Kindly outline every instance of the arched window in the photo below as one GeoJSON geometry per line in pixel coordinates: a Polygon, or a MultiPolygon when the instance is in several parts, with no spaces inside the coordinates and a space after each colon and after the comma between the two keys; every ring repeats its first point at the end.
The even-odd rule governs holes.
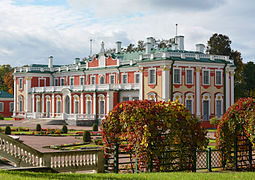
{"type": "Polygon", "coordinates": [[[59,96],[56,96],[56,103],[57,107],[56,105],[56,110],[57,112],[55,113],[61,113],[62,105],[61,100],[61,96],[57,95],[59,96]]]}
{"type": "Polygon", "coordinates": [[[100,79],[100,84],[105,84],[105,80],[104,76],[101,76],[100,79]]]}
{"type": "Polygon", "coordinates": [[[74,113],[77,114],[79,113],[79,96],[78,95],[74,95],[74,113]]]}
{"type": "Polygon", "coordinates": [[[104,115],[105,113],[105,96],[103,95],[99,95],[99,114],[104,115]]]}
{"type": "Polygon", "coordinates": [[[23,96],[21,94],[19,97],[19,112],[23,112],[24,111],[23,106],[23,96]]]}
{"type": "Polygon", "coordinates": [[[148,93],[148,100],[155,102],[157,101],[157,94],[153,92],[149,92],[151,93],[148,93]]]}
{"type": "Polygon", "coordinates": [[[194,107],[193,109],[194,99],[193,101],[194,97],[193,93],[187,93],[185,97],[185,104],[186,108],[191,112],[191,114],[195,113],[193,111],[194,107]]]}
{"type": "Polygon", "coordinates": [[[40,96],[36,96],[36,112],[41,112],[41,97],[40,96]]]}
{"type": "Polygon", "coordinates": [[[202,109],[203,115],[203,119],[207,121],[210,119],[210,112],[211,114],[210,110],[211,96],[209,93],[205,93],[204,95],[203,93],[202,104],[202,109]]]}
{"type": "Polygon", "coordinates": [[[223,115],[223,95],[219,93],[217,95],[216,93],[215,102],[215,116],[220,117],[223,115]]]}
{"type": "Polygon", "coordinates": [[[173,101],[179,100],[178,101],[179,103],[183,103],[182,98],[183,98],[183,94],[178,92],[176,92],[175,94],[174,92],[173,101]]]}
{"type": "Polygon", "coordinates": [[[51,109],[51,97],[50,96],[46,96],[46,116],[49,117],[50,117],[51,109]]]}
{"type": "Polygon", "coordinates": [[[92,113],[92,99],[91,95],[86,95],[86,114],[91,115],[92,113]]]}

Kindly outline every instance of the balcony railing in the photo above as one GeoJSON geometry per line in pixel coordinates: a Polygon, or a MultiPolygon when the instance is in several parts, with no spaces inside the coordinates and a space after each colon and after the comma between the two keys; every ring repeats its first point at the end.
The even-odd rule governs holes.
{"type": "Polygon", "coordinates": [[[43,93],[60,92],[64,89],[69,89],[74,92],[87,91],[96,91],[114,90],[139,90],[139,84],[101,84],[97,85],[84,85],[66,86],[56,86],[38,87],[33,87],[30,92],[35,93],[43,93]]]}

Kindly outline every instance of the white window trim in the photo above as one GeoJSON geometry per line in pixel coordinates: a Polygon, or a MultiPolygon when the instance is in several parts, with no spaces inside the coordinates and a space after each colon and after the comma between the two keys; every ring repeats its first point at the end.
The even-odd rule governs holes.
{"type": "Polygon", "coordinates": [[[179,92],[175,92],[177,93],[174,93],[173,97],[173,101],[176,101],[178,99],[178,102],[181,103],[182,103],[183,99],[183,94],[179,92]],[[177,98],[178,95],[180,97],[177,98]]]}
{"type": "Polygon", "coordinates": [[[110,74],[109,77],[109,84],[114,84],[115,84],[115,74],[110,74]],[[114,82],[112,83],[111,82],[111,77],[114,77],[114,82]]]}
{"type": "Polygon", "coordinates": [[[46,107],[45,112],[49,113],[51,113],[51,98],[48,94],[45,98],[46,98],[46,107]],[[46,111],[48,110],[47,107],[48,102],[50,102],[50,109],[49,107],[50,111],[48,112],[46,111]]]}
{"type": "Polygon", "coordinates": [[[36,96],[36,112],[41,112],[42,108],[41,101],[41,97],[40,96],[36,96]],[[40,102],[40,106],[41,110],[37,109],[40,108],[38,106],[38,102],[40,102]]]}
{"type": "Polygon", "coordinates": [[[215,98],[215,116],[217,117],[221,117],[223,114],[223,95],[221,94],[217,94],[215,98]],[[216,114],[217,109],[217,105],[216,101],[217,101],[220,100],[221,102],[221,116],[217,116],[217,112],[216,114]]]}
{"type": "Polygon", "coordinates": [[[141,73],[138,72],[134,73],[134,83],[135,83],[138,84],[140,83],[140,74],[141,73]],[[136,80],[136,75],[138,75],[139,77],[139,82],[137,83],[136,80]]]}
{"type": "Polygon", "coordinates": [[[61,96],[59,95],[57,95],[56,98],[56,113],[61,113],[62,105],[61,96]],[[58,102],[61,102],[60,105],[60,112],[58,112],[59,106],[58,107],[58,102]]]}
{"type": "Polygon", "coordinates": [[[209,119],[210,121],[211,111],[211,95],[207,93],[205,93],[202,97],[202,115],[203,117],[204,111],[203,101],[208,100],[209,102],[209,109],[208,107],[209,111],[208,113],[209,115],[209,119]],[[208,99],[205,99],[205,96],[208,96],[208,99]]]}
{"type": "Polygon", "coordinates": [[[148,96],[148,100],[154,100],[152,101],[157,102],[157,94],[153,92],[151,92],[147,94],[148,96]]]}
{"type": "Polygon", "coordinates": [[[24,104],[24,99],[22,95],[20,95],[18,101],[19,104],[18,105],[19,112],[20,112],[24,112],[24,106],[23,102],[24,104]],[[20,107],[22,107],[22,111],[21,111],[20,107]]]}
{"type": "Polygon", "coordinates": [[[91,103],[91,108],[90,106],[91,111],[90,115],[94,114],[92,112],[92,96],[88,94],[84,96],[86,97],[86,114],[88,114],[88,103],[87,102],[90,101],[91,103]]]}
{"type": "Polygon", "coordinates": [[[180,68],[175,67],[177,68],[173,68],[173,84],[182,84],[182,69],[180,68]],[[180,74],[179,72],[180,78],[180,82],[178,83],[174,82],[175,78],[175,74],[174,71],[176,70],[180,70],[180,74]]]}
{"type": "Polygon", "coordinates": [[[126,73],[122,73],[121,77],[122,79],[121,84],[129,84],[128,83],[128,74],[126,73]],[[123,76],[126,75],[127,76],[127,80],[126,83],[123,82],[123,78],[124,80],[123,76]]]}
{"type": "Polygon", "coordinates": [[[65,78],[60,78],[60,86],[65,86],[65,78]],[[63,85],[62,83],[62,79],[64,83],[63,85]]]}
{"type": "Polygon", "coordinates": [[[223,76],[223,71],[221,70],[215,70],[215,85],[222,85],[223,84],[222,80],[223,82],[222,74],[223,76]],[[221,76],[220,74],[221,80],[221,84],[217,84],[216,76],[216,72],[220,72],[221,76]]]}
{"type": "Polygon", "coordinates": [[[186,84],[189,85],[193,85],[194,83],[194,69],[190,68],[186,68],[185,70],[186,84]],[[192,81],[193,82],[189,83],[187,81],[188,78],[187,77],[188,74],[187,71],[190,70],[192,71],[192,79],[191,77],[192,81]]]}
{"type": "Polygon", "coordinates": [[[97,76],[94,75],[90,76],[90,83],[91,85],[95,85],[96,83],[96,77],[97,76]],[[94,78],[94,84],[92,84],[92,78],[94,78]]]}
{"type": "Polygon", "coordinates": [[[18,83],[19,81],[19,89],[22,90],[23,89],[23,78],[19,78],[18,83]],[[22,83],[20,83],[21,81],[22,83]]]}
{"type": "Polygon", "coordinates": [[[101,110],[100,103],[102,100],[104,103],[104,113],[105,115],[106,114],[105,107],[106,107],[105,102],[105,96],[101,94],[97,96],[99,97],[99,99],[98,104],[99,102],[99,109],[98,107],[99,110],[99,115],[104,115],[102,114],[100,114],[101,110]]]}
{"type": "Polygon", "coordinates": [[[80,109],[79,100],[79,96],[78,95],[74,95],[73,97],[74,101],[74,105],[73,103],[74,109],[73,107],[74,112],[72,113],[76,114],[79,114],[80,110],[79,109],[80,109]],[[75,103],[78,102],[78,109],[77,113],[76,112],[77,109],[76,108],[75,103]]]}
{"type": "Polygon", "coordinates": [[[211,84],[210,79],[210,69],[203,69],[202,72],[202,84],[205,85],[210,85],[211,84]],[[208,71],[208,80],[209,78],[208,82],[210,83],[206,84],[204,82],[204,72],[207,71],[208,71]]]}
{"type": "Polygon", "coordinates": [[[185,97],[185,106],[186,108],[187,100],[191,100],[192,102],[191,106],[192,108],[191,114],[194,114],[194,100],[193,96],[195,96],[191,93],[187,93],[185,97]],[[191,96],[191,98],[190,99],[187,97],[191,96]]]}
{"type": "Polygon", "coordinates": [[[85,77],[84,76],[80,76],[79,81],[80,79],[79,84],[81,85],[85,85],[85,77]],[[83,79],[83,84],[81,83],[81,79],[83,79]]]}
{"type": "Polygon", "coordinates": [[[105,84],[106,83],[106,79],[104,75],[100,75],[99,78],[99,84],[105,84]],[[101,83],[101,78],[104,78],[104,83],[101,83]]]}
{"type": "Polygon", "coordinates": [[[75,82],[74,81],[74,77],[72,76],[73,77],[69,77],[69,84],[70,86],[74,86],[75,82]],[[73,85],[71,85],[71,80],[73,80],[73,85]]]}
{"type": "MultiPolygon", "coordinates": [[[[1,105],[2,103],[2,111],[0,111],[0,112],[4,112],[4,103],[2,102],[0,102],[1,105]]],[[[1,110],[1,109],[0,108],[0,110],[1,110]]]]}
{"type": "Polygon", "coordinates": [[[41,87],[40,84],[40,80],[43,80],[44,82],[44,86],[43,87],[46,87],[46,78],[38,78],[38,87],[41,87]]]}
{"type": "Polygon", "coordinates": [[[13,104],[13,111],[14,109],[14,102],[10,102],[9,105],[9,112],[13,112],[11,110],[11,104],[13,104]]]}
{"type": "Polygon", "coordinates": [[[157,69],[155,68],[149,68],[148,71],[149,75],[148,73],[148,84],[151,85],[155,85],[157,82],[157,69]],[[150,82],[150,73],[151,75],[150,71],[152,70],[155,70],[155,82],[153,83],[150,82]]]}
{"type": "Polygon", "coordinates": [[[58,78],[54,78],[54,86],[59,86],[60,83],[59,82],[58,78]],[[57,79],[57,84],[55,83],[56,81],[57,79]]]}

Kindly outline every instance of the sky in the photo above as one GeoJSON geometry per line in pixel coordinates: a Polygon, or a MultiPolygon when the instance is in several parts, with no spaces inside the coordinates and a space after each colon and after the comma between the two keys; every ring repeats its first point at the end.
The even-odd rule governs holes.
{"type": "Polygon", "coordinates": [[[195,44],[200,43],[206,44],[210,37],[215,33],[223,34],[228,36],[232,42],[231,48],[241,52],[244,62],[252,61],[255,62],[255,13],[254,9],[255,5],[255,0],[177,0],[88,0],[0,0],[0,64],[10,64],[13,66],[20,66],[32,64],[47,64],[49,55],[54,57],[53,64],[71,64],[75,58],[81,58],[88,57],[90,50],[90,39],[93,40],[92,47],[93,53],[98,53],[100,49],[100,43],[104,41],[106,49],[115,48],[115,41],[122,41],[122,46],[125,47],[131,43],[136,44],[138,40],[146,40],[146,38],[152,36],[157,39],[169,39],[174,37],[176,33],[175,24],[178,24],[178,35],[184,35],[185,46],[185,50],[195,50],[195,44]]]}

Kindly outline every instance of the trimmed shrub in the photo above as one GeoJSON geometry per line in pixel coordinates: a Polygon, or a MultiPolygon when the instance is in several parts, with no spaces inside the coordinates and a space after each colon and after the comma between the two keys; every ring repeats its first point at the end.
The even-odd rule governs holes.
{"type": "Polygon", "coordinates": [[[216,125],[217,126],[220,121],[221,120],[216,117],[214,117],[210,119],[210,124],[216,125]]]}
{"type": "Polygon", "coordinates": [[[5,134],[10,135],[11,135],[11,130],[10,126],[6,126],[5,130],[5,134]]]}
{"type": "Polygon", "coordinates": [[[84,131],[83,136],[83,142],[91,142],[91,136],[89,131],[84,131]]]}
{"type": "Polygon", "coordinates": [[[42,125],[38,124],[36,126],[36,131],[41,131],[41,126],[42,125]]]}
{"type": "Polygon", "coordinates": [[[94,132],[95,131],[98,131],[98,125],[95,123],[94,123],[92,128],[94,132]]]}
{"type": "Polygon", "coordinates": [[[68,129],[66,125],[63,125],[62,129],[62,133],[67,134],[68,133],[68,129]]]}
{"type": "Polygon", "coordinates": [[[103,145],[103,143],[102,139],[95,139],[94,142],[96,145],[103,145]]]}
{"type": "Polygon", "coordinates": [[[0,116],[0,120],[4,120],[4,117],[1,113],[0,116]]]}

